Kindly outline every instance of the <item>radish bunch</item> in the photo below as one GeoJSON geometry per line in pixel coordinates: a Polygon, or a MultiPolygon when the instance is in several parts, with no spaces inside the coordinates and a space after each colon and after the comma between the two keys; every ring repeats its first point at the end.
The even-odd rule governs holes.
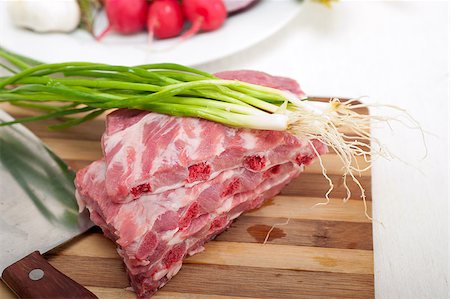
{"type": "Polygon", "coordinates": [[[161,39],[170,38],[178,36],[183,40],[201,31],[207,32],[215,30],[221,27],[225,21],[228,15],[227,8],[223,0],[153,0],[149,1],[145,0],[105,0],[104,5],[109,24],[105,30],[97,36],[97,40],[101,40],[108,32],[113,31],[122,34],[132,34],[147,29],[152,40],[154,37],[161,39]],[[190,27],[183,32],[185,22],[190,22],[190,27]]]}

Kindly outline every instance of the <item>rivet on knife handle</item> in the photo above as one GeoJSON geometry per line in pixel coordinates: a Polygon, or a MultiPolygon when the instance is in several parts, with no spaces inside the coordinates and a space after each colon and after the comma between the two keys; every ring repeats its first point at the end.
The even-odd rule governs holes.
{"type": "Polygon", "coordinates": [[[97,298],[94,294],[73,280],[66,276],[48,263],[37,250],[29,255],[13,264],[5,269],[2,274],[2,278],[7,285],[21,298],[97,298]]]}

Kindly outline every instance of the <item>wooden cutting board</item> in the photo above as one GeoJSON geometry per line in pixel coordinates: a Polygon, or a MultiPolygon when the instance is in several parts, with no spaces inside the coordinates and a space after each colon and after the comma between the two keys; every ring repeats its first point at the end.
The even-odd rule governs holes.
{"type": "MultiPolygon", "coordinates": [[[[306,168],[305,172],[283,189],[281,194],[270,200],[261,208],[241,216],[229,229],[207,244],[204,252],[186,259],[181,270],[154,298],[355,298],[374,298],[374,282],[372,224],[364,213],[364,205],[357,185],[351,185],[352,198],[345,203],[341,200],[346,193],[342,185],[341,166],[336,155],[332,153],[322,156],[325,166],[336,187],[329,205],[314,206],[323,201],[328,185],[317,162],[306,168]],[[266,244],[262,244],[269,230],[275,224],[283,224],[274,228],[266,244]]],[[[88,288],[100,298],[135,298],[134,293],[126,290],[129,285],[122,261],[116,252],[114,244],[103,236],[99,227],[93,229],[45,255],[50,263],[67,275],[88,288]]],[[[77,127],[61,131],[51,131],[46,128],[52,121],[31,123],[26,125],[74,169],[78,169],[101,157],[100,138],[104,128],[103,119],[98,119],[77,127]]],[[[371,175],[369,170],[363,174],[360,180],[366,190],[369,215],[371,211],[371,175]]],[[[34,113],[3,104],[3,109],[17,117],[27,116],[34,113]]],[[[0,287],[0,298],[16,298],[1,282],[0,287]]],[[[360,160],[360,167],[368,164],[360,160]]],[[[368,113],[364,109],[360,113],[368,113]]]]}

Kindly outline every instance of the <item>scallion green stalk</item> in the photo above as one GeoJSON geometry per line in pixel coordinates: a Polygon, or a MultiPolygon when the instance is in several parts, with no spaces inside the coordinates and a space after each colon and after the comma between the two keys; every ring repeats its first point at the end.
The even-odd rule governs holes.
{"type": "MultiPolygon", "coordinates": [[[[0,78],[0,102],[6,102],[43,111],[43,115],[16,120],[15,123],[46,119],[57,118],[82,112],[88,113],[72,118],[59,125],[55,125],[51,128],[64,128],[82,123],[96,117],[105,111],[118,108],[141,109],[178,116],[190,116],[203,118],[236,127],[275,130],[287,130],[289,118],[285,115],[280,114],[280,107],[295,107],[299,100],[295,96],[275,89],[234,80],[224,80],[202,71],[193,68],[171,63],[146,64],[130,67],[87,62],[70,62],[47,64],[31,60],[0,48],[0,55],[14,67],[8,69],[12,72],[11,76],[0,78]],[[291,102],[289,106],[284,103],[291,102]]],[[[7,125],[12,123],[1,123],[0,125],[7,125]]]]}

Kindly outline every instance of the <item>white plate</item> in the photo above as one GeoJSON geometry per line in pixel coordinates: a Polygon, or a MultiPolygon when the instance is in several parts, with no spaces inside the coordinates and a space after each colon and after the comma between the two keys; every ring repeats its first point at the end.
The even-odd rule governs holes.
{"type": "MultiPolygon", "coordinates": [[[[147,44],[147,37],[145,33],[128,36],[122,36],[112,33],[101,42],[96,42],[86,31],[78,30],[70,34],[54,33],[41,34],[15,27],[9,19],[5,7],[6,1],[0,1],[0,40],[1,46],[21,54],[46,62],[77,61],[89,61],[125,65],[133,65],[157,62],[174,62],[192,66],[212,61],[233,54],[259,42],[276,32],[297,15],[301,8],[301,2],[297,0],[262,0],[254,7],[240,14],[230,17],[219,30],[212,32],[199,34],[172,48],[177,39],[155,41],[150,49],[147,44]]],[[[107,21],[103,16],[96,25],[99,31],[107,21]]]]}

